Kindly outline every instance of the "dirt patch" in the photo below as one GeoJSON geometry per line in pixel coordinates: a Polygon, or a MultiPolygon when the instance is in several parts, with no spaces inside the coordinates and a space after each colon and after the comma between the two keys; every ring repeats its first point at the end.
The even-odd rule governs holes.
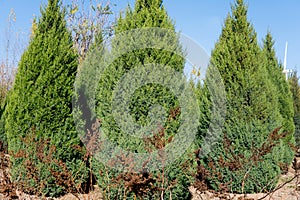
{"type": "Polygon", "coordinates": [[[16,193],[16,197],[13,198],[3,194],[0,194],[0,199],[3,200],[19,199],[20,200],[80,200],[103,200],[103,197],[100,190],[96,185],[95,188],[92,192],[91,192],[88,194],[76,194],[76,196],[73,194],[68,194],[62,197],[58,198],[42,197],[38,197],[33,195],[29,195],[18,191],[17,189],[16,193]]]}
{"type": "Polygon", "coordinates": [[[10,180],[10,170],[9,172],[10,164],[10,158],[8,154],[4,154],[3,152],[0,152],[0,199],[18,199],[14,185],[10,180]]]}

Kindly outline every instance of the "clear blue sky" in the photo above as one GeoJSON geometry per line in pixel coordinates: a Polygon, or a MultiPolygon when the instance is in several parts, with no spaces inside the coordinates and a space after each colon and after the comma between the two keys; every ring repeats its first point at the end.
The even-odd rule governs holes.
{"type": "MultiPolygon", "coordinates": [[[[296,69],[300,72],[300,0],[265,0],[261,1],[255,0],[245,0],[249,7],[248,12],[248,18],[255,28],[260,44],[268,29],[270,30],[275,40],[275,48],[277,53],[277,57],[283,62],[284,56],[285,42],[289,41],[287,66],[291,69],[296,69]]],[[[170,16],[176,23],[176,29],[192,38],[205,48],[207,52],[211,51],[221,32],[222,26],[225,18],[230,11],[230,7],[234,0],[169,0],[165,0],[164,5],[170,16]]],[[[4,59],[5,53],[5,42],[9,36],[13,42],[15,35],[11,34],[5,34],[8,24],[7,20],[10,10],[14,9],[16,16],[16,21],[12,31],[21,33],[24,43],[28,39],[31,22],[34,16],[39,16],[40,10],[40,5],[45,4],[48,0],[0,0],[0,60],[4,59]]],[[[134,0],[110,0],[118,5],[114,9],[117,13],[121,10],[125,9],[128,3],[133,5],[134,0]]]]}

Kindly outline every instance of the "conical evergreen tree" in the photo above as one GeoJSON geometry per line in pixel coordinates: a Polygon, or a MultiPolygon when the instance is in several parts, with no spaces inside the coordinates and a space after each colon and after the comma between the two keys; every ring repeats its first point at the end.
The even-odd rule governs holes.
{"type": "MultiPolygon", "coordinates": [[[[128,49],[132,48],[131,51],[120,56],[103,72],[98,87],[96,102],[97,115],[101,120],[101,126],[102,130],[107,130],[107,134],[111,141],[123,149],[138,153],[147,153],[147,146],[144,140],[140,138],[132,136],[122,129],[113,116],[111,102],[113,98],[113,93],[118,83],[123,76],[134,71],[150,69],[146,67],[158,64],[164,66],[168,66],[179,73],[183,74],[184,62],[183,53],[172,21],[167,14],[162,4],[162,0],[137,0],[134,9],[128,8],[125,15],[120,17],[115,28],[115,33],[121,35],[129,31],[133,31],[133,35],[129,34],[122,40],[112,39],[112,55],[118,55],[120,51],[124,48],[128,49]],[[141,48],[136,44],[147,44],[152,42],[142,30],[137,38],[135,34],[142,28],[158,28],[154,30],[149,30],[149,35],[157,37],[157,42],[166,46],[173,51],[150,47],[145,47],[141,48]]],[[[146,84],[135,90],[128,104],[130,116],[135,120],[135,125],[145,126],[151,123],[150,115],[153,113],[152,106],[158,104],[165,109],[164,117],[168,119],[171,111],[178,109],[178,98],[166,87],[158,84],[153,83],[146,84]]],[[[174,199],[187,199],[189,195],[188,188],[192,180],[192,176],[188,168],[192,168],[193,164],[184,165],[190,167],[183,169],[182,163],[187,162],[187,155],[182,157],[163,170],[157,170],[152,177],[156,180],[153,186],[149,185],[150,191],[141,198],[146,199],[158,199],[163,193],[164,199],[169,199],[170,195],[174,199]],[[160,190],[161,186],[167,190],[160,190]]],[[[121,177],[120,172],[105,168],[96,161],[93,165],[96,171],[101,171],[108,174],[113,179],[106,179],[104,176],[97,175],[99,185],[104,189],[104,193],[111,198],[118,199],[123,198],[123,191],[121,195],[120,190],[126,190],[122,187],[128,185],[124,179],[116,188],[111,186],[114,178],[121,177]]],[[[157,124],[154,128],[156,134],[156,130],[161,125],[164,131],[164,135],[161,140],[168,140],[176,134],[180,125],[180,116],[173,116],[173,119],[165,121],[165,124],[157,124]]],[[[136,191],[132,190],[126,194],[127,199],[131,199],[136,191]]],[[[127,119],[123,117],[125,124],[127,119]]],[[[127,88],[124,88],[125,93],[127,88]]]]}
{"type": "MultiPolygon", "coordinates": [[[[257,38],[253,26],[247,21],[247,7],[242,0],[236,0],[232,8],[232,14],[227,16],[221,35],[212,52],[211,63],[218,68],[224,82],[227,99],[227,109],[226,118],[223,130],[223,138],[209,155],[201,161],[211,172],[211,177],[207,179],[212,187],[218,190],[227,185],[227,190],[237,192],[257,192],[261,189],[258,183],[269,188],[276,184],[276,177],[280,173],[279,164],[274,151],[264,154],[259,162],[253,162],[252,158],[268,139],[269,133],[281,125],[281,118],[278,107],[278,102],[277,97],[268,78],[267,70],[263,63],[263,54],[257,43],[257,38]]],[[[200,135],[206,134],[200,130],[200,135]]]]}
{"type": "Polygon", "coordinates": [[[66,27],[65,12],[60,9],[60,0],[49,0],[46,8],[41,10],[41,16],[37,22],[37,26],[28,46],[21,59],[16,77],[14,87],[9,99],[6,111],[6,127],[9,144],[9,149],[12,153],[12,178],[24,187],[24,191],[37,193],[41,195],[57,196],[71,190],[76,190],[78,186],[86,180],[87,174],[86,166],[83,160],[83,152],[75,147],[80,147],[81,143],[76,131],[72,115],[72,104],[73,86],[77,69],[77,55],[72,46],[72,38],[66,27]],[[63,183],[59,183],[59,178],[64,175],[68,176],[62,179],[68,179],[70,184],[63,183]]]}
{"type": "Polygon", "coordinates": [[[289,89],[289,85],[284,76],[282,72],[283,68],[279,64],[275,54],[274,46],[274,42],[272,36],[270,32],[268,32],[264,41],[263,51],[266,57],[266,65],[269,76],[273,85],[275,86],[277,95],[278,95],[279,107],[280,114],[282,115],[283,119],[283,130],[290,132],[292,135],[294,131],[293,119],[292,121],[293,115],[293,110],[292,95],[289,89]]]}
{"type": "Polygon", "coordinates": [[[295,127],[295,132],[294,134],[297,148],[300,148],[300,92],[299,77],[297,76],[297,72],[293,72],[289,79],[290,88],[291,94],[292,92],[293,102],[294,115],[293,119],[295,127]]]}
{"type": "MultiPolygon", "coordinates": [[[[293,135],[294,135],[295,126],[293,120],[294,113],[293,106],[293,102],[292,95],[289,88],[289,83],[285,80],[285,76],[282,72],[283,70],[282,66],[278,62],[275,52],[274,47],[274,42],[272,36],[270,32],[268,32],[263,42],[264,46],[263,47],[263,53],[265,57],[266,61],[265,61],[268,74],[269,74],[269,78],[275,90],[275,95],[277,95],[279,111],[282,117],[282,121],[281,123],[283,132],[290,132],[289,136],[284,139],[283,144],[289,146],[289,143],[293,143],[294,139],[293,135]]],[[[282,154],[282,160],[285,164],[283,170],[287,172],[288,167],[290,164],[294,156],[293,150],[287,147],[283,147],[280,151],[282,154]]]]}

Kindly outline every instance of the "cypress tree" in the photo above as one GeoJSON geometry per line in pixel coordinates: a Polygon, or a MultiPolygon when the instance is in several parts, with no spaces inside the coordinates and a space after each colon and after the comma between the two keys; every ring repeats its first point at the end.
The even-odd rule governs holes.
{"type": "Polygon", "coordinates": [[[6,111],[6,128],[7,132],[9,149],[12,153],[12,178],[19,183],[26,192],[35,193],[48,196],[57,196],[69,191],[76,191],[81,184],[85,182],[87,175],[86,165],[83,159],[83,152],[81,148],[76,148],[82,145],[75,129],[72,113],[72,106],[73,86],[78,65],[76,52],[72,47],[72,38],[66,27],[65,12],[60,7],[60,0],[49,0],[47,7],[41,10],[41,16],[38,21],[28,47],[22,56],[19,66],[18,71],[13,89],[9,99],[6,111]],[[62,183],[58,180],[62,177],[62,183]]]}
{"type": "Polygon", "coordinates": [[[294,139],[293,135],[294,135],[295,126],[293,120],[294,113],[293,106],[293,102],[292,95],[289,88],[289,83],[285,80],[285,76],[282,72],[283,68],[278,62],[275,52],[274,47],[274,42],[272,36],[270,32],[268,32],[263,42],[263,53],[265,58],[265,62],[270,81],[273,86],[275,94],[278,100],[278,106],[280,114],[282,117],[281,124],[282,128],[281,132],[288,132],[289,136],[285,138],[282,145],[286,145],[286,147],[283,147],[277,152],[282,155],[281,157],[281,162],[286,163],[282,166],[286,172],[293,158],[294,154],[292,150],[288,147],[289,143],[293,143],[294,139]]]}
{"type": "Polygon", "coordinates": [[[296,143],[296,147],[299,148],[300,148],[300,92],[299,77],[297,76],[297,72],[293,72],[289,79],[290,90],[292,94],[293,102],[294,115],[293,119],[295,127],[295,131],[294,135],[296,143]]]}
{"type": "Polygon", "coordinates": [[[282,115],[283,119],[283,130],[286,131],[290,132],[292,134],[294,131],[294,127],[292,117],[293,119],[293,112],[292,95],[289,89],[289,85],[287,81],[286,81],[283,72],[282,74],[283,67],[279,64],[275,54],[274,46],[274,42],[272,36],[270,32],[268,32],[263,42],[264,43],[263,50],[264,53],[266,57],[266,65],[268,73],[272,83],[275,87],[278,98],[278,103],[280,114],[282,115]]]}
{"type": "MultiPolygon", "coordinates": [[[[226,18],[221,35],[212,52],[211,62],[219,71],[223,79],[226,92],[227,102],[227,110],[225,122],[223,129],[223,140],[218,143],[214,149],[207,157],[203,158],[201,162],[211,173],[207,180],[212,188],[219,190],[225,186],[227,190],[235,192],[256,192],[262,189],[258,184],[265,186],[269,189],[275,186],[277,180],[276,177],[280,172],[278,160],[276,158],[276,151],[274,150],[261,156],[261,160],[252,160],[268,139],[270,133],[276,128],[280,126],[281,118],[278,107],[278,100],[268,76],[267,70],[263,61],[264,60],[262,52],[257,43],[257,39],[255,31],[252,25],[247,21],[247,7],[242,0],[236,0],[232,8],[232,13],[226,18]]],[[[200,130],[200,136],[205,134],[200,130]]]]}
{"type": "MultiPolygon", "coordinates": [[[[172,21],[168,16],[162,4],[162,0],[137,0],[134,9],[128,8],[125,15],[120,17],[115,28],[115,34],[120,35],[127,31],[139,32],[138,28],[161,28],[156,32],[152,32],[149,34],[155,34],[161,44],[162,43],[174,52],[162,49],[148,48],[135,48],[135,45],[142,41],[146,44],[150,41],[142,30],[139,38],[134,38],[135,33],[122,40],[112,39],[112,46],[111,55],[117,55],[124,48],[131,48],[134,50],[120,56],[110,65],[102,73],[98,86],[96,97],[96,111],[97,115],[101,120],[101,129],[107,131],[107,137],[116,144],[123,149],[138,153],[148,153],[148,147],[144,139],[132,136],[120,128],[120,124],[114,119],[112,107],[113,92],[122,76],[133,71],[143,70],[147,71],[148,67],[157,64],[164,66],[168,66],[179,73],[183,75],[184,62],[183,52],[172,21]],[[167,30],[161,32],[161,29],[167,30]]],[[[143,195],[142,199],[158,199],[162,192],[165,199],[169,199],[171,195],[172,199],[187,199],[189,195],[188,188],[192,180],[193,162],[185,155],[173,163],[163,169],[159,169],[152,174],[155,181],[154,186],[148,185],[149,192],[143,195]],[[162,187],[167,189],[165,190],[157,189],[162,187]],[[187,165],[183,164],[187,162],[192,162],[187,165]],[[182,166],[188,166],[186,169],[182,166]]],[[[130,114],[137,125],[145,126],[151,122],[150,116],[152,113],[151,106],[158,104],[165,109],[164,117],[168,118],[170,112],[178,107],[179,103],[177,98],[167,87],[153,83],[149,83],[135,90],[128,104],[130,114]]],[[[100,186],[104,191],[105,196],[116,199],[122,199],[125,191],[126,182],[119,182],[117,187],[111,185],[115,180],[122,176],[122,172],[107,168],[96,160],[93,164],[94,170],[103,174],[109,174],[109,179],[105,176],[96,174],[100,186]]],[[[161,124],[165,135],[158,139],[167,140],[177,133],[180,125],[180,116],[173,116],[174,120],[168,120],[161,124]]],[[[126,198],[131,199],[137,193],[127,188],[126,198]]],[[[160,125],[156,124],[155,129],[160,125]]]]}

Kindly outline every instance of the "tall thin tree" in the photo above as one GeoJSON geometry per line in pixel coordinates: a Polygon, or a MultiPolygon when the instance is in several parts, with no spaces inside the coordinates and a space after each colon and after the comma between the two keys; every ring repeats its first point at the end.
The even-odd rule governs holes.
{"type": "Polygon", "coordinates": [[[72,104],[73,86],[78,65],[77,54],[74,49],[70,32],[66,29],[65,12],[61,8],[60,0],[49,0],[47,7],[41,9],[41,17],[38,19],[35,30],[28,47],[24,53],[19,64],[18,71],[13,89],[9,99],[6,111],[6,128],[7,132],[9,149],[12,153],[12,179],[23,185],[24,190],[28,192],[34,192],[41,195],[52,196],[56,196],[71,190],[76,190],[76,187],[85,181],[87,176],[87,172],[83,158],[83,152],[74,147],[82,145],[75,129],[72,113],[72,104]],[[75,181],[73,185],[65,185],[58,182],[57,177],[62,172],[71,176],[65,178],[75,181]]]}

